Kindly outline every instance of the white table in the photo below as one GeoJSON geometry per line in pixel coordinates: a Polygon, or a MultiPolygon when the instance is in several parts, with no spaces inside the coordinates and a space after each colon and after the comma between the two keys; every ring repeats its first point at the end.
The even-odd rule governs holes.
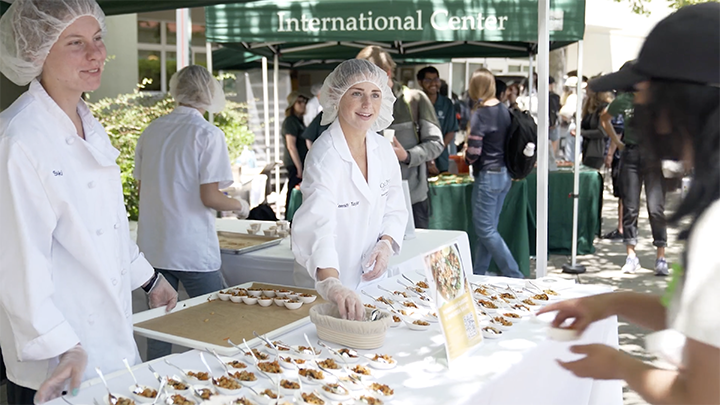
{"type": "MultiPolygon", "coordinates": [[[[290,244],[290,238],[286,238],[279,245],[240,255],[222,254],[222,273],[228,285],[232,286],[252,281],[294,286],[293,271],[295,261],[290,244]]],[[[468,260],[468,268],[473,268],[469,262],[471,256],[469,241],[466,233],[461,231],[429,230],[416,230],[416,238],[403,241],[403,247],[400,254],[391,258],[388,271],[389,275],[395,275],[402,271],[422,268],[422,254],[427,253],[441,246],[453,243],[458,243],[462,257],[468,260]]],[[[273,222],[244,220],[218,219],[216,225],[217,231],[225,231],[246,233],[247,229],[251,223],[263,223],[262,229],[266,229],[276,224],[273,222]]]]}
{"type": "MultiPolygon", "coordinates": [[[[617,320],[613,317],[592,325],[578,342],[563,343],[546,340],[545,325],[529,320],[520,321],[499,340],[487,340],[456,368],[439,370],[434,360],[443,350],[443,340],[439,325],[435,324],[427,331],[411,331],[405,326],[389,329],[384,346],[376,351],[360,351],[365,354],[376,353],[391,354],[399,363],[394,370],[373,372],[379,380],[395,389],[395,398],[385,404],[394,405],[440,404],[565,405],[622,405],[621,381],[596,382],[577,378],[556,365],[555,359],[568,360],[578,357],[567,350],[571,344],[601,343],[618,347],[617,320]]],[[[279,336],[270,335],[271,340],[278,338],[289,344],[304,344],[303,334],[307,334],[314,344],[317,338],[314,326],[310,323],[279,336]]],[[[77,398],[69,398],[73,404],[88,404],[104,395],[104,387],[97,381],[88,381],[77,398]]],[[[205,371],[196,350],[168,357],[172,363],[184,368],[199,371],[205,371]]],[[[128,395],[132,380],[128,373],[122,370],[108,376],[110,388],[113,392],[128,395]]],[[[584,296],[610,290],[603,286],[578,285],[562,292],[564,297],[584,296]]],[[[135,367],[135,373],[140,382],[149,385],[155,383],[146,363],[135,367]]],[[[177,371],[160,360],[150,363],[158,372],[165,375],[177,375],[177,371]]],[[[218,376],[222,371],[218,363],[210,358],[209,363],[218,376]]],[[[395,289],[396,283],[392,278],[382,281],[382,286],[395,289]]],[[[255,388],[270,388],[269,381],[261,377],[262,383],[255,388]]],[[[367,289],[372,294],[379,295],[379,289],[374,286],[367,289]]],[[[413,270],[407,275],[417,280],[419,275],[413,270]]],[[[512,285],[520,281],[509,279],[502,279],[512,285]]],[[[59,399],[49,403],[53,405],[64,405],[59,399]]],[[[245,388],[242,395],[251,395],[245,388]]],[[[475,281],[481,280],[476,276],[472,276],[475,281]]]]}

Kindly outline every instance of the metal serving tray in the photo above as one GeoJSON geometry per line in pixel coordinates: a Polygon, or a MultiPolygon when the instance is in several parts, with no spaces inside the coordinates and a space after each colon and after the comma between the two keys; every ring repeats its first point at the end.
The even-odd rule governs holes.
{"type": "Polygon", "coordinates": [[[281,243],[283,237],[275,236],[252,235],[241,233],[222,231],[218,231],[217,234],[220,241],[220,247],[221,253],[238,255],[243,254],[277,245],[281,243]],[[240,247],[234,247],[230,245],[234,242],[244,245],[240,247]]]}

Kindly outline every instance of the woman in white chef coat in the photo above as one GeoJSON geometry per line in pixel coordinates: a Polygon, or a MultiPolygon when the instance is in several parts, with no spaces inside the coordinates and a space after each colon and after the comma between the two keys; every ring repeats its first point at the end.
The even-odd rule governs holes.
{"type": "MultiPolygon", "coordinates": [[[[241,199],[230,198],[220,191],[234,183],[225,135],[221,130],[203,118],[204,112],[217,113],[225,108],[225,96],[220,84],[204,66],[190,65],[175,73],[170,80],[170,92],[178,105],[171,113],[153,121],[140,137],[136,148],[134,176],[140,184],[140,194],[137,242],[149,261],[170,283],[176,290],[181,282],[189,296],[196,297],[224,288],[224,281],[220,272],[221,262],[220,248],[215,226],[216,211],[235,211],[239,217],[246,218],[249,213],[249,204],[241,199]]],[[[147,356],[149,360],[170,355],[172,344],[149,339],[147,356]]]]}
{"type": "Polygon", "coordinates": [[[294,216],[292,227],[292,240],[293,252],[298,263],[306,269],[303,274],[295,272],[296,283],[300,284],[303,276],[309,275],[315,282],[315,287],[322,297],[337,304],[342,317],[359,320],[363,318],[363,305],[356,291],[362,283],[374,280],[385,274],[390,256],[400,251],[408,216],[402,188],[400,168],[390,142],[376,132],[386,128],[393,120],[392,112],[395,98],[388,84],[387,73],[368,61],[355,59],[343,62],[328,76],[323,85],[320,99],[324,113],[322,125],[332,124],[317,140],[307,156],[302,184],[303,204],[294,216]]]}
{"type": "Polygon", "coordinates": [[[133,336],[131,290],[142,287],[149,293],[151,307],[175,306],[177,294],[163,278],[157,275],[130,238],[123,198],[119,168],[115,161],[119,154],[82,99],[82,93],[95,90],[100,86],[106,51],[102,40],[105,30],[103,13],[94,0],[16,0],[0,20],[0,71],[17,85],[30,85],[29,90],[0,115],[0,306],[0,343],[9,381],[7,389],[9,404],[41,403],[58,396],[64,389],[76,396],[81,381],[94,377],[96,367],[107,373],[123,368],[122,358],[128,358],[133,364],[140,361],[133,336]]]}

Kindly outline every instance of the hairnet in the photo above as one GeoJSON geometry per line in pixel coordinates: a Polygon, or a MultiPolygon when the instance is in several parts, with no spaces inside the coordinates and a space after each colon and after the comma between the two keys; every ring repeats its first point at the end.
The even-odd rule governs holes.
{"type": "Polygon", "coordinates": [[[354,85],[360,83],[371,83],[377,86],[382,94],[382,102],[378,117],[371,127],[371,131],[379,131],[388,127],[393,121],[393,106],[396,99],[388,85],[388,76],[384,71],[369,61],[360,59],[352,59],[343,62],[325,79],[319,99],[323,109],[323,115],[321,125],[327,125],[335,121],[337,117],[340,100],[347,91],[354,85]]]}
{"type": "Polygon", "coordinates": [[[172,75],[169,85],[171,95],[178,104],[184,104],[193,107],[203,109],[211,113],[217,113],[221,111],[225,108],[225,94],[220,84],[205,67],[194,65],[190,65],[172,75]]]}
{"type": "Polygon", "coordinates": [[[9,80],[22,87],[41,75],[45,59],[63,31],[81,17],[90,16],[97,20],[104,35],[106,30],[104,13],[98,5],[95,0],[15,0],[0,20],[0,70],[9,80]]]}

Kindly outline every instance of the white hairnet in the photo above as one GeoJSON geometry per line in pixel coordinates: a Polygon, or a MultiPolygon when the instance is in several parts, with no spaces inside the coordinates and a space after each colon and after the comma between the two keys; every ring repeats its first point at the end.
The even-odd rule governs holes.
{"type": "Polygon", "coordinates": [[[193,107],[203,109],[211,113],[217,113],[223,110],[226,102],[224,92],[220,84],[205,67],[194,65],[190,65],[172,75],[169,85],[171,95],[178,104],[184,104],[193,107]]]}
{"type": "Polygon", "coordinates": [[[323,109],[323,114],[321,125],[327,125],[335,121],[337,117],[340,100],[343,96],[353,85],[367,82],[375,85],[382,91],[382,102],[378,117],[371,127],[371,131],[379,131],[388,127],[393,121],[393,106],[396,99],[388,85],[388,77],[386,72],[367,60],[353,59],[342,62],[335,69],[324,81],[319,99],[323,109]]]}
{"type": "Polygon", "coordinates": [[[105,23],[105,15],[95,0],[15,0],[0,20],[0,70],[9,80],[22,87],[41,75],[45,59],[63,31],[81,17],[90,16],[97,20],[104,35],[106,30],[105,23]]]}

